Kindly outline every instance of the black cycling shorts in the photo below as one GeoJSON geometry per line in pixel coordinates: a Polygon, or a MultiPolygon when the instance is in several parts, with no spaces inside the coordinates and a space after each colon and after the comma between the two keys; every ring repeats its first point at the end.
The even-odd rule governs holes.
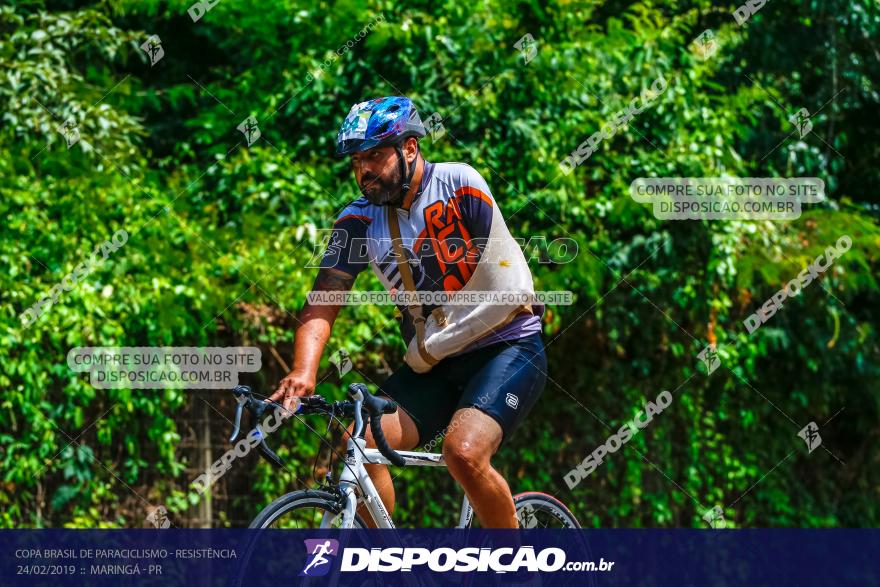
{"type": "Polygon", "coordinates": [[[380,386],[381,392],[393,399],[414,421],[419,431],[419,447],[430,451],[440,444],[456,410],[467,407],[474,407],[489,415],[499,423],[503,432],[503,441],[508,439],[518,427],[537,400],[546,382],[547,363],[540,332],[524,338],[501,342],[440,361],[426,374],[417,374],[406,363],[397,370],[380,386]]]}

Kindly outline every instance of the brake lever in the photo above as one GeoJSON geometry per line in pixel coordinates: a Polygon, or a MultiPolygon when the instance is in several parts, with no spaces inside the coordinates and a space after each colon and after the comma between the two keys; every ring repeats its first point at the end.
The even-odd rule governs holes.
{"type": "MultiPolygon", "coordinates": [[[[276,409],[285,409],[279,404],[263,400],[253,400],[251,387],[240,385],[233,389],[237,404],[232,435],[229,442],[234,443],[240,432],[241,426],[241,415],[246,406],[253,421],[259,442],[258,447],[262,456],[275,466],[283,468],[284,464],[280,458],[268,445],[262,427],[262,416],[270,407],[276,409]]],[[[303,408],[320,409],[331,413],[336,409],[336,404],[330,404],[320,395],[301,398],[294,414],[302,412],[303,408]]]]}
{"type": "Polygon", "coordinates": [[[234,426],[232,434],[230,438],[230,443],[234,443],[240,432],[241,416],[245,405],[247,404],[251,397],[252,391],[248,386],[239,385],[234,388],[233,391],[237,404],[234,422],[234,426]]]}
{"type": "Polygon", "coordinates": [[[251,409],[255,422],[255,429],[257,433],[259,441],[258,447],[262,456],[268,460],[274,465],[280,468],[284,468],[284,464],[280,458],[268,445],[265,434],[262,428],[262,415],[271,407],[276,408],[281,406],[265,401],[260,401],[255,409],[251,409]]]}

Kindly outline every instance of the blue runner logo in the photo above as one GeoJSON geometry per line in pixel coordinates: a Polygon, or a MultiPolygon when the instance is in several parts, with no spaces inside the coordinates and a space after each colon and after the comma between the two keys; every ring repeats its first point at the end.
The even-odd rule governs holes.
{"type": "Polygon", "coordinates": [[[308,555],[306,565],[298,576],[321,576],[325,575],[329,572],[333,558],[338,554],[339,544],[337,540],[331,539],[304,539],[306,550],[308,555]]]}

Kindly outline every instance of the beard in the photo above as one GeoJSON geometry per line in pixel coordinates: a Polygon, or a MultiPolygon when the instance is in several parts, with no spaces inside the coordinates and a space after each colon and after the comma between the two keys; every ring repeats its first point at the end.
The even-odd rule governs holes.
{"type": "Polygon", "coordinates": [[[382,177],[374,175],[364,176],[361,180],[359,188],[364,197],[371,203],[375,205],[384,206],[398,204],[402,202],[401,185],[401,176],[399,167],[395,167],[389,177],[382,177]]]}

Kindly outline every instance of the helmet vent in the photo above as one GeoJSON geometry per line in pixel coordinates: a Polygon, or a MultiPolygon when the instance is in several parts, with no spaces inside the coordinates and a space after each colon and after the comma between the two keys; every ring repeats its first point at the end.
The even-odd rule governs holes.
{"type": "Polygon", "coordinates": [[[360,152],[380,146],[385,146],[398,143],[402,139],[412,136],[417,138],[425,136],[426,131],[412,102],[408,98],[400,96],[389,96],[355,104],[344,121],[337,136],[336,156],[360,152]]]}

